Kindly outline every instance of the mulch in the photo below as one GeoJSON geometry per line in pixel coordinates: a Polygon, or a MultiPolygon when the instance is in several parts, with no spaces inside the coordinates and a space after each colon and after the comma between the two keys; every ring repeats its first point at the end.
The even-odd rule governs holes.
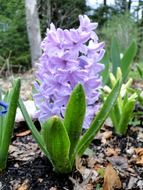
{"type": "Polygon", "coordinates": [[[0,189],[5,190],[47,190],[45,189],[54,190],[82,190],[103,189],[104,185],[105,177],[105,172],[109,164],[109,162],[114,170],[114,174],[107,170],[107,175],[111,176],[112,179],[108,179],[114,181],[114,177],[116,178],[118,177],[120,181],[120,187],[113,186],[111,189],[134,190],[143,190],[143,127],[141,122],[139,126],[129,126],[128,132],[126,136],[117,136],[114,132],[110,122],[106,122],[106,125],[102,128],[100,132],[95,138],[88,149],[83,156],[82,159],[78,159],[76,164],[76,168],[71,174],[67,175],[59,175],[54,172],[52,167],[47,158],[45,157],[32,137],[25,123],[19,123],[15,130],[10,147],[8,161],[7,169],[0,174],[0,189]]]}

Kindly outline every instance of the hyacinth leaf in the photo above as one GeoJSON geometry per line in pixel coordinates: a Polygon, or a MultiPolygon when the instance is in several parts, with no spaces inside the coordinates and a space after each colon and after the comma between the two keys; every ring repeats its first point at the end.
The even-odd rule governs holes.
{"type": "Polygon", "coordinates": [[[82,127],[84,119],[86,109],[86,105],[85,96],[84,90],[81,84],[78,84],[74,89],[69,99],[66,109],[64,119],[64,125],[67,131],[70,141],[71,145],[70,150],[70,157],[71,157],[74,151],[81,134],[82,130],[82,127]]]}
{"type": "Polygon", "coordinates": [[[128,126],[128,124],[131,118],[133,111],[135,103],[135,100],[130,100],[132,101],[129,101],[125,104],[123,108],[122,113],[120,120],[118,120],[118,125],[114,126],[117,134],[122,135],[126,134],[128,126]]]}
{"type": "Polygon", "coordinates": [[[130,66],[132,62],[134,57],[135,57],[137,50],[137,45],[135,41],[134,40],[124,54],[123,58],[121,60],[121,68],[123,76],[124,81],[125,79],[126,78],[130,68],[130,66]]]}
{"type": "Polygon", "coordinates": [[[109,116],[110,112],[115,104],[120,91],[122,81],[118,81],[115,86],[112,90],[110,94],[108,96],[106,100],[103,105],[103,106],[94,119],[91,124],[89,128],[83,136],[79,142],[77,148],[77,155],[80,156],[82,155],[91,142],[94,138],[95,136],[101,128],[108,116],[109,116]]]}
{"type": "Polygon", "coordinates": [[[3,117],[0,117],[0,144],[1,146],[2,134],[2,127],[3,121],[3,117]]]}
{"type": "Polygon", "coordinates": [[[69,158],[70,142],[67,132],[61,120],[58,116],[54,116],[50,118],[47,121],[42,124],[42,129],[41,134],[43,138],[47,149],[50,155],[51,160],[55,170],[58,173],[68,173],[72,170],[69,158]]]}
{"type": "Polygon", "coordinates": [[[114,126],[117,126],[119,123],[120,117],[121,119],[121,114],[122,114],[118,104],[117,102],[114,106],[114,107],[111,112],[110,115],[111,118],[114,126]]]}
{"type": "Polygon", "coordinates": [[[36,141],[41,149],[48,158],[50,159],[49,153],[48,152],[45,146],[45,144],[42,137],[33,123],[29,115],[23,102],[21,98],[19,98],[18,104],[20,109],[27,124],[32,133],[33,136],[36,141]]]}
{"type": "Polygon", "coordinates": [[[19,96],[21,83],[20,80],[21,79],[16,79],[13,84],[13,87],[5,98],[5,101],[8,102],[8,111],[6,115],[4,116],[2,124],[2,137],[0,147],[0,170],[4,169],[6,166],[9,145],[11,141],[11,137],[13,132],[14,127],[14,123],[15,119],[16,111],[18,103],[19,96]]]}
{"type": "Polygon", "coordinates": [[[117,68],[118,67],[120,67],[121,62],[120,58],[120,54],[119,45],[116,39],[117,38],[113,38],[111,45],[111,55],[112,69],[113,74],[116,74],[117,68]]]}
{"type": "Polygon", "coordinates": [[[109,75],[106,74],[109,72],[110,66],[109,55],[106,53],[103,58],[101,62],[103,63],[105,67],[101,74],[102,74],[102,80],[104,85],[107,84],[108,84],[109,80],[109,75]]]}
{"type": "Polygon", "coordinates": [[[143,71],[139,65],[135,66],[137,67],[137,70],[141,78],[143,78],[143,71]]]}

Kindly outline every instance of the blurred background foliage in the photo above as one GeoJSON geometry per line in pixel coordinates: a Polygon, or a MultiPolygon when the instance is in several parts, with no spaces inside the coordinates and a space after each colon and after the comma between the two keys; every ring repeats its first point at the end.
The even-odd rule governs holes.
{"type": "Polygon", "coordinates": [[[103,36],[102,37],[106,42],[106,46],[109,50],[111,43],[111,39],[115,37],[118,42],[122,53],[125,52],[126,48],[128,47],[132,40],[138,41],[138,32],[137,23],[135,23],[134,19],[131,17],[129,13],[125,13],[125,14],[114,15],[113,14],[112,19],[107,20],[107,22],[102,26],[101,31],[100,31],[103,36]]]}
{"type": "Polygon", "coordinates": [[[84,14],[87,12],[88,8],[86,5],[86,1],[84,0],[73,0],[75,1],[69,0],[61,0],[63,1],[55,0],[46,0],[48,1],[42,0],[38,0],[38,6],[40,22],[41,24],[42,36],[45,35],[46,28],[50,25],[51,21],[52,22],[54,23],[56,27],[60,27],[64,29],[68,28],[72,28],[78,26],[78,15],[80,14],[84,14]],[[50,6],[50,11],[49,8],[49,4],[50,6]]]}
{"type": "MultiPolygon", "coordinates": [[[[143,8],[143,1],[139,0],[138,7],[137,5],[132,12],[131,6],[133,2],[132,0],[115,0],[114,6],[107,3],[109,0],[105,0],[96,7],[88,6],[86,0],[61,0],[63,1],[55,0],[37,0],[37,6],[40,22],[41,33],[42,39],[45,35],[46,29],[52,21],[57,27],[65,28],[78,27],[78,14],[87,14],[94,22],[98,22],[99,26],[97,32],[100,38],[100,40],[104,40],[106,45],[106,51],[110,50],[111,42],[113,37],[117,39],[121,52],[124,53],[127,47],[128,47],[132,40],[136,40],[138,47],[136,58],[135,58],[137,62],[143,62],[143,11],[141,12],[143,8]],[[138,15],[140,11],[140,18],[138,15]]],[[[4,0],[6,1],[0,0],[0,65],[1,69],[4,65],[11,65],[16,70],[20,68],[28,69],[31,67],[29,42],[28,41],[26,25],[25,6],[25,0],[10,0],[12,1],[4,0]]],[[[96,5],[97,4],[102,1],[96,1],[96,5]]]]}
{"type": "Polygon", "coordinates": [[[29,45],[27,37],[26,27],[25,16],[24,2],[21,0],[20,1],[14,0],[9,1],[7,0],[6,1],[0,0],[0,56],[2,61],[0,61],[0,65],[2,66],[5,62],[3,61],[9,58],[9,63],[15,65],[20,65],[24,67],[28,67],[30,58],[29,49],[29,45]]]}

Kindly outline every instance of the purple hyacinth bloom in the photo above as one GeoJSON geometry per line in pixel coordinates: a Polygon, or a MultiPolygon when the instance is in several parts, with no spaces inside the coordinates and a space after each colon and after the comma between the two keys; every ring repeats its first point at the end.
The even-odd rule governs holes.
{"type": "Polygon", "coordinates": [[[0,101],[0,107],[2,107],[2,109],[0,109],[0,116],[5,115],[7,113],[8,109],[8,104],[2,101],[0,101]]]}
{"type": "Polygon", "coordinates": [[[98,102],[100,94],[100,90],[102,86],[102,79],[100,73],[104,68],[103,64],[100,63],[100,61],[104,55],[104,42],[98,42],[98,38],[94,30],[96,29],[98,23],[92,23],[89,18],[85,14],[84,16],[80,15],[79,18],[80,24],[77,29],[64,30],[60,28],[56,28],[53,23],[50,25],[50,29],[47,29],[46,37],[44,39],[41,46],[43,53],[37,65],[36,78],[35,86],[36,92],[33,96],[36,105],[38,109],[36,115],[39,118],[40,122],[44,122],[48,118],[53,115],[57,115],[63,118],[65,109],[69,98],[72,91],[77,84],[80,83],[82,84],[85,91],[87,104],[87,108],[84,126],[86,129],[89,124],[98,110],[99,106],[98,102]]]}

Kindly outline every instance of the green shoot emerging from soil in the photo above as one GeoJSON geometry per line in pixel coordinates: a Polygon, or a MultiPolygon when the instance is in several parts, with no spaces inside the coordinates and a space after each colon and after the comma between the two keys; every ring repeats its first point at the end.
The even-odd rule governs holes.
{"type": "MultiPolygon", "coordinates": [[[[121,90],[117,99],[117,101],[116,103],[112,109],[111,114],[110,112],[110,117],[112,121],[114,128],[115,126],[115,131],[117,134],[122,135],[126,134],[130,120],[133,115],[133,111],[137,97],[138,96],[136,92],[132,93],[130,92],[132,91],[131,89],[132,79],[129,79],[126,84],[122,84],[121,89],[121,90]]],[[[117,69],[116,78],[111,72],[110,74],[111,88],[108,86],[106,86],[105,85],[104,90],[106,93],[110,93],[112,88],[113,88],[118,80],[122,78],[122,73],[120,68],[117,69]]],[[[106,99],[105,96],[104,98],[106,99]]]]}

